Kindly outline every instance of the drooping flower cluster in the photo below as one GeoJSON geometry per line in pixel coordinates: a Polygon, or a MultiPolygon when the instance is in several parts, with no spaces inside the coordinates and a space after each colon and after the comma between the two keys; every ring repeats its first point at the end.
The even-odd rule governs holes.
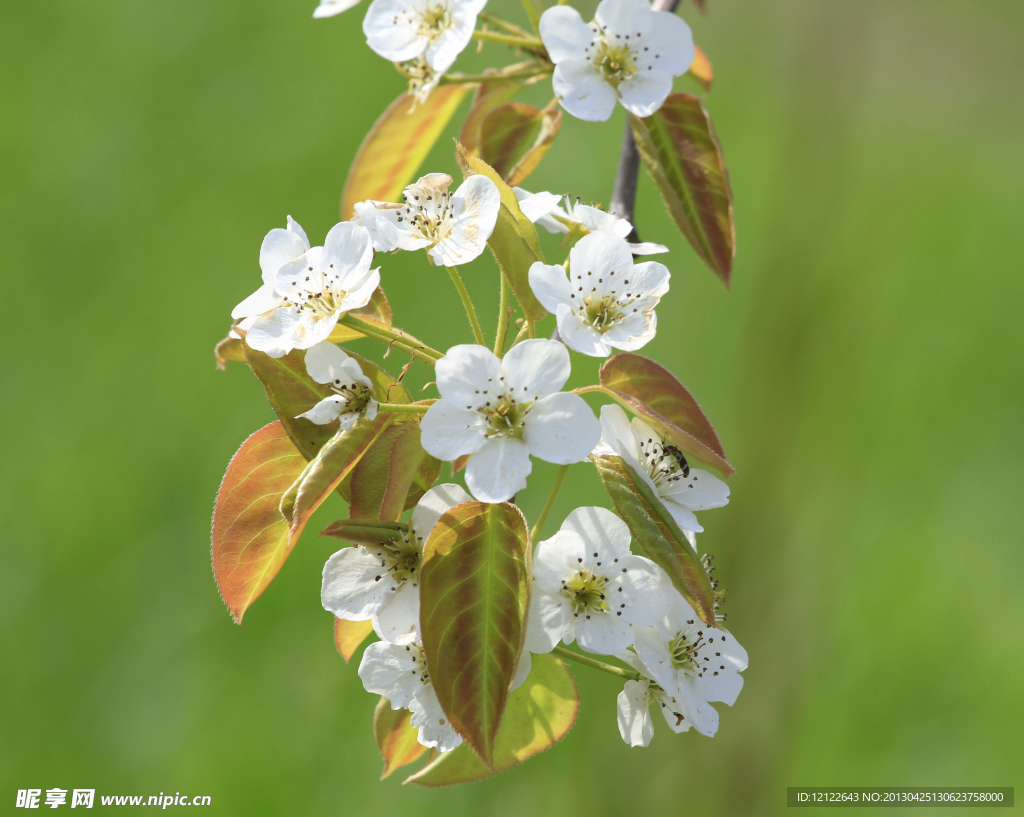
{"type": "MultiPolygon", "coordinates": [[[[245,359],[265,388],[279,419],[249,437],[230,464],[219,493],[213,528],[213,564],[222,595],[237,621],[277,572],[315,510],[337,492],[348,502],[348,516],[322,532],[347,542],[323,566],[321,603],[335,618],[335,642],[347,661],[372,630],[377,639],[364,648],[357,671],[366,691],[383,696],[373,725],[388,767],[417,759],[416,743],[434,750],[420,777],[455,756],[460,775],[480,764],[497,771],[496,745],[517,762],[560,739],[572,724],[572,706],[545,710],[545,701],[577,695],[565,662],[578,662],[625,679],[616,704],[619,733],[629,746],[647,746],[655,731],[650,706],[659,707],[671,731],[716,735],[719,715],[713,703],[734,704],[741,690],[748,657],[717,612],[722,601],[709,556],[697,557],[698,512],[728,505],[730,491],[720,477],[689,464],[688,456],[729,476],[732,470],[706,417],[668,371],[636,353],[654,339],[671,277],[666,264],[636,258],[669,252],[662,244],[638,241],[631,221],[577,199],[516,188],[546,153],[562,119],[554,101],[543,112],[507,99],[508,84],[524,87],[549,74],[561,108],[582,120],[608,120],[618,101],[635,117],[652,117],[668,100],[673,79],[689,69],[696,53],[688,25],[642,0],[601,0],[592,23],[564,3],[532,15],[536,35],[483,11],[486,0],[371,0],[362,27],[369,45],[409,79],[409,93],[422,105],[442,81],[456,86],[420,110],[404,96],[384,114],[360,152],[369,156],[343,197],[344,220],[315,248],[294,219],[268,233],[259,252],[262,285],[232,311],[232,331],[218,347],[218,361],[245,359]],[[430,267],[447,267],[475,340],[438,351],[398,329],[381,286],[395,284],[385,253],[424,251],[430,267]],[[427,173],[411,184],[413,157],[427,154],[430,126],[474,84],[478,89],[456,152],[465,177],[454,191],[448,173],[427,173]],[[557,532],[537,542],[570,467],[591,461],[615,510],[586,504],[568,513],[557,532]],[[458,268],[494,255],[485,274],[500,282],[500,314],[491,347],[458,268]],[[515,48],[526,62],[473,75],[447,73],[472,38],[515,48]],[[550,492],[532,526],[516,502],[531,486],[534,458],[558,466],[550,492]],[[391,351],[431,368],[420,398],[389,367],[391,351]],[[568,391],[574,353],[604,359],[599,384],[568,391]],[[381,365],[338,344],[387,344],[381,365]],[[555,264],[546,260],[547,241],[533,225],[564,238],[555,264]]],[[[355,6],[359,0],[322,0],[312,16],[329,18],[355,6]]],[[[640,142],[645,124],[634,117],[630,125],[640,142]]],[[[675,94],[673,112],[695,103],[675,94]]]]}

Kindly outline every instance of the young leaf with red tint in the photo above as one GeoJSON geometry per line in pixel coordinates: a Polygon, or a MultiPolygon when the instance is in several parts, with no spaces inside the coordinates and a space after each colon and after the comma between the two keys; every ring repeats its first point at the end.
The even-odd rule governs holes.
{"type": "Polygon", "coordinates": [[[601,386],[578,388],[577,393],[600,391],[612,397],[623,406],[657,429],[663,436],[690,457],[721,472],[727,478],[735,473],[710,422],[692,395],[671,372],[650,359],[634,353],[621,353],[608,359],[600,370],[601,386]]]}
{"type": "Polygon", "coordinates": [[[530,175],[550,148],[560,128],[562,115],[558,108],[539,110],[523,103],[513,103],[500,106],[487,115],[480,126],[480,157],[490,165],[511,186],[519,185],[530,175]]]}
{"type": "Polygon", "coordinates": [[[698,254],[728,286],[735,249],[735,231],[732,195],[723,153],[706,109],[698,97],[683,93],[672,93],[656,113],[646,119],[630,115],[632,131],[640,154],[673,220],[698,254]]]}
{"type": "Polygon", "coordinates": [[[456,506],[440,518],[425,542],[420,579],[420,621],[423,647],[431,681],[439,701],[453,726],[488,767],[492,766],[494,744],[518,662],[525,631],[525,618],[530,602],[530,548],[526,522],[518,508],[510,503],[493,504],[471,501],[456,506]]]}
{"type": "Polygon", "coordinates": [[[372,620],[360,621],[352,621],[336,618],[334,625],[334,637],[335,645],[339,653],[344,659],[348,663],[355,652],[373,630],[372,620]]]}
{"type": "Polygon", "coordinates": [[[572,675],[564,664],[552,655],[534,655],[529,679],[509,696],[508,705],[494,744],[494,769],[489,769],[465,745],[441,754],[405,781],[422,786],[445,786],[479,780],[509,769],[552,747],[567,735],[575,722],[580,706],[580,698],[572,675]]]}
{"type": "Polygon", "coordinates": [[[288,548],[292,547],[299,538],[311,515],[356,466],[366,451],[395,419],[394,413],[380,414],[374,421],[362,417],[348,430],[336,433],[320,450],[316,457],[308,462],[304,470],[281,498],[280,511],[290,526],[288,548]]]}
{"type": "Polygon", "coordinates": [[[440,472],[440,461],[426,453],[420,444],[420,429],[418,420],[408,420],[392,424],[369,449],[349,476],[343,488],[350,501],[350,515],[351,519],[398,520],[403,511],[414,505],[432,485],[440,472]]]}
{"type": "Polygon", "coordinates": [[[618,514],[623,520],[648,557],[666,571],[676,588],[690,603],[705,623],[714,626],[714,592],[708,576],[682,531],[660,499],[621,457],[591,457],[618,514]]]}
{"type": "Polygon", "coordinates": [[[245,441],[230,462],[218,492],[212,523],[212,563],[219,590],[235,621],[240,624],[246,610],[274,578],[288,555],[288,524],[279,511],[281,497],[303,470],[307,461],[293,444],[279,422],[274,422],[257,431],[245,441]]]}
{"type": "Polygon", "coordinates": [[[468,85],[449,84],[436,87],[425,102],[419,103],[407,93],[403,94],[382,114],[362,143],[349,171],[342,196],[341,218],[348,221],[354,213],[354,205],[363,200],[397,201],[406,185],[412,181],[421,164],[441,134],[468,90],[468,85]]]}
{"type": "Polygon", "coordinates": [[[470,155],[480,157],[480,133],[483,120],[496,108],[510,102],[523,85],[518,81],[506,80],[487,82],[479,84],[474,95],[472,106],[459,134],[458,140],[470,155]]]}
{"type": "Polygon", "coordinates": [[[529,284],[528,273],[530,266],[537,261],[544,261],[535,227],[521,211],[515,193],[496,171],[485,162],[468,154],[462,144],[457,144],[457,157],[465,177],[475,174],[485,175],[494,182],[500,194],[501,204],[494,230],[487,243],[528,319],[534,321],[542,319],[547,313],[534,294],[529,284]]]}
{"type": "Polygon", "coordinates": [[[695,47],[695,56],[687,74],[704,88],[705,92],[710,92],[714,79],[714,75],[712,65],[708,57],[699,47],[695,47]]]}
{"type": "Polygon", "coordinates": [[[414,762],[427,752],[427,748],[417,741],[418,730],[410,725],[411,712],[405,709],[393,710],[387,698],[382,697],[376,707],[373,720],[374,734],[378,749],[385,762],[381,779],[385,779],[397,769],[414,762]]]}

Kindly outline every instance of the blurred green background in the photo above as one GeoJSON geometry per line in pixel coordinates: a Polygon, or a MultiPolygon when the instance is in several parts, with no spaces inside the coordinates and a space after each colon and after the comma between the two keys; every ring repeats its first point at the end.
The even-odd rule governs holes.
{"type": "MultiPolygon", "coordinates": [[[[672,291],[660,307],[660,334],[644,351],[672,368],[702,402],[738,470],[728,508],[705,513],[701,548],[717,554],[731,625],[752,656],[745,689],[714,739],[659,730],[649,750],[628,749],[615,730],[616,680],[580,670],[581,718],[566,740],[544,755],[486,782],[432,792],[377,779],[380,766],[370,728],[374,700],[335,652],[317,592],[331,542],[309,534],[239,628],[222,607],[210,572],[208,532],[212,501],[225,464],[244,437],[273,418],[259,386],[242,365],[216,372],[211,347],[226,333],[229,309],[257,286],[261,237],[292,213],[318,244],[334,221],[347,168],[365,132],[403,84],[391,66],[365,48],[359,27],[365,5],[334,20],[312,21],[313,0],[53,1],[0,7],[0,230],[4,236],[5,328],[0,509],[0,803],[12,809],[16,788],[97,788],[102,794],[209,793],[215,814],[436,815],[783,813],[787,785],[1024,785],[1024,594],[1024,411],[1021,259],[1024,255],[1024,4],[1013,2],[781,0],[773,3],[710,1],[710,15],[682,9],[717,70],[709,104],[728,159],[736,202],[739,247],[730,294],[696,258],[665,216],[649,179],[642,180],[637,220],[643,237],[671,245],[672,291]]],[[[608,202],[623,120],[594,125],[566,118],[559,141],[527,185],[608,202]]],[[[469,336],[449,282],[410,253],[383,260],[383,280],[400,325],[442,349],[469,336]]],[[[590,469],[577,466],[547,528],[578,504],[609,504],[590,469]]],[[[496,273],[487,257],[463,271],[492,332],[496,273]]],[[[553,471],[540,463],[521,502],[529,515],[539,510],[553,471]]],[[[442,140],[425,169],[457,173],[449,141],[442,140]]],[[[459,67],[513,61],[491,44],[459,67]]],[[[591,379],[597,363],[574,354],[574,382],[591,379]]],[[[491,9],[519,17],[512,0],[496,0],[491,9]]],[[[322,523],[345,512],[339,500],[318,516],[322,523]]],[[[546,82],[531,91],[540,104],[551,95],[546,82]]]]}

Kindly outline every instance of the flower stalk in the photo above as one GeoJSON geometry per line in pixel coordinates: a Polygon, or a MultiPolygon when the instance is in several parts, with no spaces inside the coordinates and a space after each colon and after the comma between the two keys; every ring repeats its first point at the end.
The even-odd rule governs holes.
{"type": "Polygon", "coordinates": [[[469,294],[459,273],[455,267],[448,266],[446,268],[451,279],[461,299],[468,317],[471,327],[473,331],[476,343],[482,346],[487,346],[484,337],[475,308],[469,294]]]}
{"type": "Polygon", "coordinates": [[[623,679],[637,681],[641,679],[640,673],[606,663],[560,646],[556,646],[552,651],[552,654],[566,660],[594,668],[623,679]]]}
{"type": "Polygon", "coordinates": [[[564,480],[569,467],[567,464],[559,467],[545,503],[530,534],[530,541],[535,543],[549,515],[564,480]]]}

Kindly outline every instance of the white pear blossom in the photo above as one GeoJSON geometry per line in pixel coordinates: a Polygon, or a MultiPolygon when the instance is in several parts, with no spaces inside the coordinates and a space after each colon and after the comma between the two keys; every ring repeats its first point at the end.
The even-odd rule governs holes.
{"type": "Polygon", "coordinates": [[[358,673],[367,691],[385,696],[393,709],[409,709],[412,713],[410,724],[418,730],[418,742],[443,752],[453,749],[462,743],[462,738],[454,729],[442,709],[430,680],[421,644],[417,641],[401,644],[380,641],[370,644],[364,651],[358,673]]]}
{"type": "Polygon", "coordinates": [[[695,50],[691,31],[684,21],[671,12],[652,10],[647,0],[601,0],[592,23],[585,23],[579,13],[569,5],[557,5],[546,10],[540,18],[540,36],[554,65],[553,88],[563,107],[575,117],[589,121],[605,121],[612,115],[617,98],[628,111],[640,117],[648,117],[659,109],[672,89],[673,78],[687,72],[694,58],[695,50]]]}
{"type": "MultiPolygon", "coordinates": [[[[561,206],[561,197],[548,192],[531,193],[519,187],[514,187],[519,205],[525,216],[551,233],[567,234],[574,231],[585,233],[603,232],[625,240],[633,230],[633,226],[628,220],[620,218],[595,206],[582,204],[577,196],[574,204],[567,194],[564,198],[565,208],[561,206]]],[[[630,242],[628,246],[633,255],[648,255],[668,252],[667,246],[649,242],[630,242]]]]}
{"type": "Polygon", "coordinates": [[[534,293],[545,308],[555,314],[560,337],[572,349],[591,356],[607,356],[615,349],[631,351],[641,348],[655,336],[657,326],[655,308],[663,295],[668,292],[670,274],[665,266],[656,262],[634,263],[628,244],[622,239],[598,232],[584,236],[570,250],[568,278],[564,266],[534,262],[528,272],[529,282],[534,293]]]}
{"type": "Polygon", "coordinates": [[[528,645],[534,653],[550,652],[560,641],[571,643],[575,639],[581,648],[589,652],[610,655],[621,653],[633,643],[632,624],[652,624],[664,616],[671,605],[666,575],[652,561],[630,553],[631,534],[627,525],[610,511],[597,507],[584,507],[573,511],[565,520],[558,533],[538,545],[534,565],[534,587],[530,615],[539,625],[528,645]]]}
{"type": "Polygon", "coordinates": [[[336,224],[327,235],[324,246],[309,249],[298,257],[281,265],[275,272],[274,286],[282,304],[258,317],[248,328],[246,340],[249,346],[273,357],[280,357],[294,349],[307,349],[327,339],[341,316],[368,303],[379,282],[379,270],[370,268],[373,257],[373,247],[370,235],[363,226],[350,222],[336,224]]]}
{"type": "Polygon", "coordinates": [[[722,629],[704,624],[681,594],[674,592],[672,609],[666,617],[652,626],[634,626],[634,647],[639,658],[649,670],[651,679],[680,703],[682,713],[699,733],[712,737],[717,732],[719,715],[709,702],[721,702],[732,706],[743,686],[743,678],[739,673],[748,667],[747,653],[732,634],[722,629]]]}
{"type": "Polygon", "coordinates": [[[374,0],[369,9],[363,23],[363,30],[370,48],[383,57],[397,63],[404,63],[422,57],[433,70],[442,73],[448,70],[471,40],[477,16],[486,4],[486,0],[374,0]]]}
{"type": "Polygon", "coordinates": [[[483,175],[471,175],[451,195],[448,190],[453,180],[448,174],[430,173],[406,188],[403,195],[406,204],[391,204],[369,200],[356,205],[355,221],[370,231],[376,251],[426,249],[435,263],[445,266],[454,266],[472,261],[482,253],[493,231],[500,206],[500,195],[494,183],[483,175]]]}
{"type": "Polygon", "coordinates": [[[337,15],[353,7],[358,4],[359,0],[322,0],[314,11],[313,18],[318,19],[330,17],[337,15]]]}
{"type": "Polygon", "coordinates": [[[702,528],[693,512],[726,506],[730,492],[726,483],[707,471],[690,467],[681,451],[665,441],[651,426],[638,418],[629,420],[624,410],[616,405],[606,405],[601,408],[602,440],[593,452],[595,456],[619,456],[630,465],[660,498],[677,524],[687,532],[703,532],[702,528]]]}
{"type": "Polygon", "coordinates": [[[470,344],[454,346],[436,365],[437,387],[442,397],[428,409],[421,422],[421,444],[429,454],[443,460],[453,460],[467,454],[473,454],[466,467],[466,484],[477,500],[490,503],[504,502],[526,486],[526,479],[532,468],[531,455],[562,466],[586,459],[600,435],[600,425],[589,407],[580,396],[560,391],[570,375],[569,353],[561,342],[542,339],[530,339],[517,344],[501,360],[485,347],[470,344]]]}
{"type": "MultiPolygon", "coordinates": [[[[232,310],[231,317],[236,320],[243,319],[238,326],[247,332],[257,318],[284,304],[284,299],[276,290],[276,273],[282,266],[299,258],[311,249],[306,233],[298,223],[289,215],[287,219],[287,228],[274,228],[266,235],[261,246],[259,260],[263,284],[258,290],[240,303],[232,310]]],[[[232,332],[233,336],[238,337],[237,333],[232,332]]]]}
{"type": "Polygon", "coordinates": [[[307,349],[304,362],[308,373],[316,382],[328,385],[334,393],[320,401],[312,409],[297,416],[321,425],[339,421],[339,431],[349,430],[361,415],[372,420],[377,416],[379,404],[372,397],[372,382],[363,373],[357,361],[332,343],[325,341],[307,349]]]}
{"type": "Polygon", "coordinates": [[[654,724],[650,712],[651,703],[658,705],[670,729],[677,733],[688,731],[691,725],[684,712],[684,708],[680,700],[653,681],[651,672],[633,651],[627,651],[617,657],[638,671],[642,677],[638,680],[627,680],[617,699],[617,718],[620,734],[625,742],[631,746],[646,747],[653,736],[654,724]]]}
{"type": "Polygon", "coordinates": [[[419,615],[419,574],[424,542],[439,518],[453,507],[472,498],[457,484],[441,484],[428,491],[418,502],[413,512],[408,533],[397,535],[393,540],[371,547],[361,545],[345,548],[332,555],[324,567],[321,599],[324,607],[340,619],[359,621],[371,620],[378,635],[387,641],[402,644],[418,639],[419,615]]]}

